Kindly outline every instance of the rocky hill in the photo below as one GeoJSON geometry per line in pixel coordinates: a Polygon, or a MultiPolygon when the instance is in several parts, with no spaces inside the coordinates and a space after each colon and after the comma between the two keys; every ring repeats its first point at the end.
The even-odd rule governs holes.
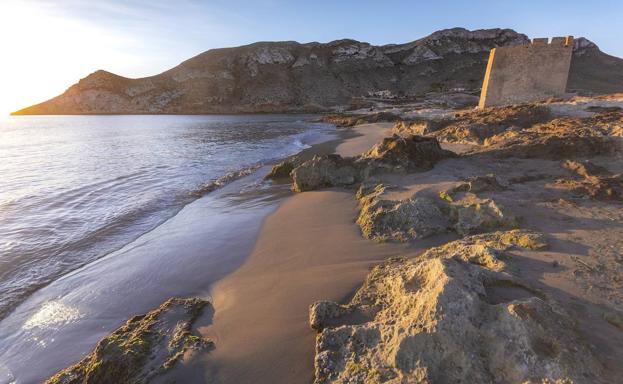
{"type": "MultiPolygon", "coordinates": [[[[460,28],[439,31],[421,39],[405,44],[377,46],[353,40],[340,40],[327,43],[261,42],[241,47],[210,50],[192,58],[167,71],[152,77],[130,79],[101,70],[93,73],[72,86],[63,94],[45,102],[20,110],[14,114],[113,114],[136,113],[220,113],[320,111],[341,105],[347,105],[362,97],[410,98],[432,90],[436,91],[455,88],[479,89],[490,49],[494,47],[528,43],[528,37],[509,29],[493,29],[470,31],[460,28]]],[[[623,91],[623,60],[602,53],[596,45],[581,37],[575,43],[569,88],[598,93],[623,91]]]]}

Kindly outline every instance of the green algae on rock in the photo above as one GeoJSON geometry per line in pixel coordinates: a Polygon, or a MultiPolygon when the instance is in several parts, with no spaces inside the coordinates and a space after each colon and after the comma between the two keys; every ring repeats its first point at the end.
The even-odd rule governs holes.
{"type": "Polygon", "coordinates": [[[74,365],[59,372],[46,381],[47,384],[96,384],[145,383],[155,376],[171,368],[187,351],[213,348],[213,342],[191,334],[191,328],[209,302],[198,298],[171,298],[157,308],[143,315],[135,316],[108,336],[99,341],[93,352],[74,365]]]}

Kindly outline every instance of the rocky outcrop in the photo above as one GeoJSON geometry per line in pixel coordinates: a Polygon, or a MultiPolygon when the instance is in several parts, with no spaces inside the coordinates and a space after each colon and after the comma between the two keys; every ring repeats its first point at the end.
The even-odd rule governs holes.
{"type": "Polygon", "coordinates": [[[382,197],[387,187],[380,184],[368,191],[363,187],[356,193],[360,206],[360,212],[356,222],[359,226],[364,237],[373,240],[382,242],[391,240],[403,242],[420,239],[436,234],[453,231],[462,236],[504,228],[512,228],[518,225],[515,217],[506,213],[491,199],[478,199],[474,195],[470,195],[460,200],[446,199],[435,200],[417,196],[404,200],[389,200],[382,197]]]}
{"type": "Polygon", "coordinates": [[[475,110],[457,113],[451,118],[437,120],[404,122],[395,126],[394,131],[400,135],[416,134],[429,135],[435,137],[441,142],[482,145],[490,138],[509,130],[528,128],[536,124],[551,120],[551,115],[547,106],[531,104],[489,108],[487,111],[475,110]]]}
{"type": "Polygon", "coordinates": [[[332,302],[317,302],[310,307],[310,321],[313,328],[319,330],[316,342],[315,383],[535,383],[601,382],[603,368],[579,334],[574,322],[557,303],[503,271],[505,259],[511,258],[514,251],[523,247],[542,247],[542,241],[537,235],[520,231],[513,231],[476,236],[453,242],[430,250],[416,259],[395,258],[375,267],[350,302],[344,305],[332,302]]]}
{"type": "MultiPolygon", "coordinates": [[[[94,72],[71,87],[61,95],[40,104],[23,109],[17,114],[42,114],[211,113],[322,111],[359,102],[370,95],[383,94],[392,95],[394,99],[409,99],[433,90],[447,90],[455,88],[480,89],[490,49],[495,47],[528,43],[527,36],[508,29],[493,29],[470,31],[459,27],[436,32],[424,38],[405,44],[378,46],[347,39],[326,43],[264,42],[233,48],[213,49],[192,58],[169,70],[155,76],[136,79],[127,78],[104,71],[94,72]]],[[[569,83],[569,87],[594,92],[608,92],[623,91],[621,77],[623,60],[606,55],[590,42],[583,40],[576,47],[569,83]]]]}
{"type": "Polygon", "coordinates": [[[509,129],[486,140],[486,150],[494,153],[499,156],[525,158],[540,158],[556,160],[571,158],[613,154],[621,150],[621,134],[620,130],[623,114],[616,113],[586,118],[560,118],[536,125],[526,129],[516,130],[509,129]]]}
{"type": "Polygon", "coordinates": [[[391,240],[404,242],[427,237],[436,234],[448,231],[451,226],[449,215],[441,209],[445,208],[428,198],[415,198],[397,201],[380,198],[385,189],[384,185],[378,185],[371,192],[367,193],[360,191],[358,193],[360,208],[360,212],[356,222],[365,238],[382,242],[391,240]]]}
{"type": "Polygon", "coordinates": [[[305,161],[299,155],[295,155],[287,158],[274,165],[269,173],[265,177],[265,179],[275,180],[280,179],[289,178],[291,173],[293,169],[301,165],[305,161]]]}
{"type": "Polygon", "coordinates": [[[468,178],[449,189],[441,191],[439,195],[442,199],[452,203],[455,199],[455,193],[466,192],[472,193],[500,191],[504,190],[508,187],[498,179],[498,177],[493,174],[488,174],[481,176],[473,176],[468,178]]]}
{"type": "Polygon", "coordinates": [[[556,186],[560,188],[567,189],[573,193],[581,197],[587,197],[598,200],[623,200],[623,174],[609,175],[609,172],[603,167],[594,164],[589,161],[585,161],[581,162],[577,161],[568,160],[563,163],[563,167],[574,173],[577,177],[573,179],[560,178],[556,180],[556,186]]]}
{"type": "Polygon", "coordinates": [[[396,114],[388,112],[376,112],[378,113],[362,114],[331,114],[323,116],[321,121],[333,124],[339,127],[351,127],[356,125],[380,122],[393,122],[399,120],[400,116],[396,114]]]}
{"type": "Polygon", "coordinates": [[[437,139],[414,135],[405,137],[394,135],[383,139],[367,152],[361,155],[360,161],[364,161],[376,168],[384,168],[392,170],[394,172],[406,171],[411,172],[419,170],[421,171],[430,169],[440,160],[457,156],[453,152],[442,149],[437,139]]]}
{"type": "Polygon", "coordinates": [[[431,169],[435,163],[443,159],[456,156],[453,152],[442,149],[436,139],[416,136],[404,137],[395,135],[384,139],[369,151],[357,157],[345,158],[335,154],[322,156],[316,156],[294,168],[290,173],[293,181],[293,190],[297,192],[307,191],[321,188],[338,186],[339,187],[352,186],[367,180],[378,172],[392,172],[419,171],[431,169]]]}
{"type": "Polygon", "coordinates": [[[72,384],[141,383],[146,382],[171,368],[188,351],[214,347],[213,343],[191,333],[191,328],[209,302],[199,299],[171,298],[159,307],[143,315],[135,316],[108,336],[99,341],[93,352],[76,364],[61,371],[49,379],[46,384],[72,384]]]}
{"type": "Polygon", "coordinates": [[[302,192],[322,188],[338,186],[351,186],[363,180],[366,176],[367,171],[364,164],[358,162],[353,158],[344,158],[335,154],[333,155],[315,156],[294,169],[291,173],[293,184],[292,189],[296,192],[302,192]]]}

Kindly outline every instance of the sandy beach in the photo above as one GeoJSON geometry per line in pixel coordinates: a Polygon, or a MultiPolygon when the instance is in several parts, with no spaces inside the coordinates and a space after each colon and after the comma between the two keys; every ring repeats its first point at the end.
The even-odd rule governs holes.
{"type": "MultiPolygon", "coordinates": [[[[400,255],[414,256],[426,249],[449,240],[453,236],[440,236],[412,245],[391,243],[379,244],[364,239],[354,222],[358,212],[353,190],[331,189],[291,195],[265,220],[254,248],[249,257],[239,269],[216,284],[211,291],[214,308],[214,316],[210,324],[199,329],[202,335],[215,341],[218,347],[209,353],[200,355],[188,362],[184,369],[173,370],[166,378],[188,380],[193,379],[232,383],[250,383],[254,382],[279,383],[312,382],[313,376],[314,340],[317,333],[309,327],[309,305],[318,300],[346,301],[361,284],[371,267],[390,257],[400,255]]],[[[335,152],[344,156],[353,156],[368,150],[391,130],[392,123],[361,124],[347,131],[347,137],[335,147],[335,152]]],[[[328,148],[326,144],[309,151],[326,152],[328,148]]]]}

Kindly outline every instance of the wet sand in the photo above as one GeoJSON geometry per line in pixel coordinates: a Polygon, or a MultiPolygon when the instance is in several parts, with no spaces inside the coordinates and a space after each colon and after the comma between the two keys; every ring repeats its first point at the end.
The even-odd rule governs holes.
{"type": "MultiPolygon", "coordinates": [[[[215,311],[213,321],[210,325],[200,328],[200,332],[217,343],[214,350],[191,361],[184,370],[177,370],[186,381],[202,379],[209,382],[236,383],[303,383],[312,381],[315,332],[308,325],[308,306],[316,300],[344,300],[355,292],[372,266],[389,257],[407,253],[411,254],[443,241],[439,238],[421,243],[415,248],[400,244],[377,244],[363,238],[354,222],[357,214],[357,206],[352,191],[333,189],[295,194],[279,207],[264,223],[253,251],[241,268],[215,285],[212,294],[215,311]]],[[[344,155],[358,154],[366,150],[388,131],[392,124],[368,124],[354,128],[357,137],[348,138],[335,150],[344,155]]]]}

